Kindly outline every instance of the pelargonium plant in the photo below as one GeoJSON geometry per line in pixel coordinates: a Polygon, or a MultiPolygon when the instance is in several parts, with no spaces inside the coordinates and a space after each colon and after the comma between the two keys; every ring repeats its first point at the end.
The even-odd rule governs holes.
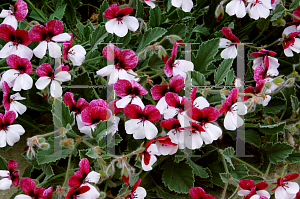
{"type": "Polygon", "coordinates": [[[300,0],[287,1],[281,0],[151,0],[81,1],[77,0],[45,1],[18,0],[2,2],[0,16],[0,88],[2,92],[2,104],[0,108],[0,194],[2,199],[98,199],[102,198],[131,199],[157,198],[230,199],[300,199],[299,177],[300,147],[299,93],[300,27],[300,0]]]}

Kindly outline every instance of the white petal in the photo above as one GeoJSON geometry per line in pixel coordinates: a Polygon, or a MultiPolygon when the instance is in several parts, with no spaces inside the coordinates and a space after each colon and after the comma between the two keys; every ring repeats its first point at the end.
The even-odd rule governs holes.
{"type": "Polygon", "coordinates": [[[105,25],[106,31],[112,34],[114,33],[113,29],[114,31],[114,26],[118,24],[117,19],[112,19],[108,21],[107,21],[105,25]]]}
{"type": "Polygon", "coordinates": [[[38,88],[36,89],[42,90],[47,86],[48,86],[51,81],[52,80],[48,77],[41,77],[36,81],[35,86],[38,88]]]}
{"type": "Polygon", "coordinates": [[[9,177],[10,175],[9,171],[5,170],[0,170],[0,177],[9,177]]]}
{"type": "Polygon", "coordinates": [[[33,51],[34,55],[39,58],[41,59],[45,56],[47,48],[47,41],[42,41],[33,51]]]}
{"type": "Polygon", "coordinates": [[[86,179],[88,179],[88,182],[97,183],[98,183],[98,182],[100,178],[100,174],[94,171],[92,171],[87,175],[86,179]]]}
{"type": "Polygon", "coordinates": [[[17,48],[16,53],[13,52],[12,54],[15,54],[21,57],[22,58],[26,58],[30,60],[31,60],[31,59],[33,55],[33,51],[28,47],[24,45],[20,44],[19,44],[17,48]]]}
{"type": "Polygon", "coordinates": [[[131,99],[131,95],[128,95],[124,97],[116,102],[117,109],[118,108],[125,108],[130,102],[132,98],[131,99]]]}
{"type": "Polygon", "coordinates": [[[182,4],[182,10],[185,12],[190,12],[193,7],[193,1],[191,0],[185,0],[182,4]]]}
{"type": "Polygon", "coordinates": [[[6,145],[6,138],[7,136],[5,131],[4,130],[0,130],[0,138],[1,136],[0,143],[0,148],[7,146],[6,145]]]}
{"type": "Polygon", "coordinates": [[[148,147],[147,151],[148,151],[150,155],[154,155],[158,153],[158,149],[156,145],[157,144],[152,144],[148,147]]]}
{"type": "Polygon", "coordinates": [[[15,91],[20,91],[22,87],[23,83],[24,85],[23,75],[19,75],[16,79],[12,90],[15,91]]]}
{"type": "Polygon", "coordinates": [[[81,186],[89,186],[90,188],[90,190],[84,193],[77,196],[77,199],[95,199],[99,197],[100,195],[100,194],[95,187],[89,184],[90,183],[86,183],[81,186]]]}
{"type": "Polygon", "coordinates": [[[62,93],[62,89],[61,85],[57,80],[56,82],[55,80],[51,82],[50,89],[50,93],[52,97],[56,98],[61,97],[62,93]]]}
{"type": "Polygon", "coordinates": [[[139,105],[143,110],[145,106],[140,98],[140,97],[137,96],[133,98],[131,104],[134,104],[139,105]]]}
{"type": "Polygon", "coordinates": [[[80,127],[80,132],[85,134],[89,136],[91,138],[93,138],[91,132],[91,126],[85,126],[81,128],[80,127]]]}
{"type": "Polygon", "coordinates": [[[55,75],[55,80],[62,82],[70,81],[71,79],[71,75],[66,71],[61,71],[56,74],[55,75]]]}
{"type": "Polygon", "coordinates": [[[251,192],[248,190],[239,190],[238,193],[239,196],[245,196],[249,194],[251,192]]]}
{"type": "Polygon", "coordinates": [[[258,6],[257,9],[261,18],[265,18],[265,19],[269,16],[270,12],[271,11],[262,5],[258,4],[256,5],[258,6]]]}
{"type": "Polygon", "coordinates": [[[31,199],[33,198],[29,196],[24,194],[19,194],[21,195],[17,195],[14,199],[31,199]]]}
{"type": "Polygon", "coordinates": [[[268,191],[264,190],[257,190],[256,193],[260,196],[266,196],[264,197],[270,198],[270,195],[268,191]]]}
{"type": "Polygon", "coordinates": [[[77,114],[76,116],[76,120],[78,129],[80,129],[85,126],[82,121],[81,114],[77,114]]]}
{"type": "Polygon", "coordinates": [[[162,97],[157,103],[156,108],[161,112],[159,113],[163,114],[163,112],[167,109],[168,105],[166,101],[165,102],[165,97],[162,97]]]}
{"type": "Polygon", "coordinates": [[[21,96],[20,93],[16,93],[12,95],[11,94],[10,99],[17,100],[23,100],[27,98],[21,96]]]}
{"type": "Polygon", "coordinates": [[[171,2],[174,7],[180,8],[183,2],[183,0],[172,0],[171,2]]]}
{"type": "Polygon", "coordinates": [[[113,31],[117,36],[121,37],[124,37],[128,32],[128,28],[126,24],[121,21],[122,22],[118,22],[114,25],[113,30],[113,31]]]}
{"type": "Polygon", "coordinates": [[[145,1],[145,3],[153,9],[154,7],[155,9],[155,4],[151,1],[145,1]]]}
{"type": "Polygon", "coordinates": [[[52,37],[52,40],[56,42],[63,42],[70,41],[71,37],[68,33],[62,33],[58,35],[52,37]]]}
{"type": "Polygon", "coordinates": [[[239,18],[243,18],[246,14],[246,9],[245,5],[243,1],[238,1],[237,5],[236,6],[235,12],[237,17],[239,18]]]}
{"type": "Polygon", "coordinates": [[[256,20],[259,19],[259,13],[257,9],[257,6],[255,6],[251,8],[251,4],[248,4],[247,9],[249,13],[249,16],[254,19],[256,20]]]}
{"type": "Polygon", "coordinates": [[[191,133],[186,131],[185,142],[186,147],[193,150],[194,149],[200,148],[202,146],[203,142],[202,138],[201,137],[199,132],[193,133],[191,133]]]}
{"type": "Polygon", "coordinates": [[[243,115],[247,114],[247,106],[242,102],[238,102],[233,105],[234,107],[236,104],[237,108],[237,114],[239,115],[243,115]]]}
{"type": "Polygon", "coordinates": [[[227,112],[227,113],[224,120],[224,125],[225,129],[230,130],[236,130],[237,127],[236,122],[233,122],[237,120],[237,116],[236,118],[232,112],[227,112]]]}
{"type": "Polygon", "coordinates": [[[236,8],[238,3],[240,2],[233,0],[227,4],[226,7],[226,13],[231,16],[234,15],[235,15],[236,8]]]}
{"type": "Polygon", "coordinates": [[[174,150],[172,149],[176,146],[168,145],[164,145],[159,142],[156,142],[156,144],[160,154],[166,156],[164,155],[168,155],[174,150]]]}
{"type": "Polygon", "coordinates": [[[110,72],[109,80],[108,84],[110,85],[116,83],[119,78],[119,70],[115,70],[115,68],[111,74],[110,72]]]}
{"type": "Polygon", "coordinates": [[[134,193],[135,194],[135,198],[140,199],[144,199],[145,198],[147,194],[145,189],[142,187],[137,187],[137,188],[134,193]]]}
{"type": "Polygon", "coordinates": [[[68,57],[72,62],[74,66],[80,66],[83,62],[85,58],[86,52],[84,48],[80,45],[76,45],[74,46],[69,50],[68,57]]]}
{"type": "Polygon", "coordinates": [[[118,72],[118,78],[121,79],[125,79],[129,81],[131,80],[126,70],[122,69],[117,70],[118,72]]]}
{"type": "Polygon", "coordinates": [[[150,161],[148,165],[145,165],[144,162],[144,156],[142,156],[142,167],[144,171],[147,171],[152,170],[152,166],[156,161],[157,160],[156,156],[152,155],[150,157],[150,161]]]}
{"type": "Polygon", "coordinates": [[[55,58],[60,58],[61,56],[61,47],[56,43],[52,42],[48,42],[49,56],[55,58]]]}
{"type": "Polygon", "coordinates": [[[4,47],[0,50],[0,58],[5,58],[9,56],[10,54],[11,56],[11,53],[14,47],[13,42],[10,42],[6,43],[4,47]]]}
{"type": "Polygon", "coordinates": [[[10,15],[8,16],[3,20],[2,24],[4,24],[11,25],[16,31],[18,24],[18,22],[14,15],[10,15]]]}
{"type": "Polygon", "coordinates": [[[96,74],[103,77],[106,76],[107,76],[113,72],[115,68],[114,69],[114,65],[109,65],[97,71],[96,74]]]}
{"type": "Polygon", "coordinates": [[[32,88],[33,81],[32,79],[28,74],[25,73],[20,75],[21,76],[23,76],[23,83],[22,88],[23,90],[27,90],[32,88]]]}
{"type": "Polygon", "coordinates": [[[10,187],[12,184],[12,180],[11,180],[8,178],[2,178],[4,179],[0,180],[0,190],[6,190],[10,189],[10,187]]]}
{"type": "Polygon", "coordinates": [[[3,9],[0,14],[0,18],[5,18],[13,13],[11,10],[7,10],[3,9]]]}
{"type": "MultiPolygon", "coordinates": [[[[261,57],[259,57],[253,60],[253,67],[252,65],[253,70],[255,70],[257,66],[263,66],[263,58],[261,57]]],[[[269,60],[270,62],[270,59],[269,60]]]]}
{"type": "Polygon", "coordinates": [[[158,130],[155,125],[151,122],[146,120],[145,122],[144,120],[144,130],[146,138],[149,140],[153,139],[158,133],[158,130]]]}
{"type": "Polygon", "coordinates": [[[177,113],[177,109],[173,107],[167,107],[169,108],[165,110],[163,114],[164,114],[164,119],[169,119],[174,117],[174,115],[175,117],[177,113]]]}
{"type": "Polygon", "coordinates": [[[278,199],[290,199],[290,194],[281,186],[279,187],[275,190],[275,198],[278,199]]]}
{"type": "MultiPolygon", "coordinates": [[[[14,124],[7,127],[7,129],[10,129],[8,130],[13,131],[19,134],[19,135],[23,135],[25,133],[25,129],[19,124],[14,124]]],[[[7,135],[8,136],[9,136],[8,132],[7,135]]]]}
{"type": "Polygon", "coordinates": [[[12,103],[11,101],[10,108],[11,109],[14,111],[18,112],[19,114],[23,114],[27,109],[27,107],[19,102],[15,101],[13,101],[12,103]]]}
{"type": "Polygon", "coordinates": [[[7,144],[11,146],[12,146],[17,142],[20,140],[20,135],[16,132],[12,130],[14,129],[8,128],[6,132],[7,136],[7,144]]]}
{"type": "Polygon", "coordinates": [[[299,186],[298,183],[294,182],[287,182],[284,188],[285,188],[288,193],[291,194],[297,194],[299,190],[299,186]]]}
{"type": "Polygon", "coordinates": [[[284,54],[288,57],[293,57],[293,53],[291,49],[289,48],[285,49],[284,50],[284,54]]]}
{"type": "Polygon", "coordinates": [[[129,30],[133,31],[133,32],[137,30],[139,26],[139,22],[138,22],[137,18],[136,18],[132,16],[124,16],[122,22],[125,23],[125,24],[129,30]]]}
{"type": "Polygon", "coordinates": [[[219,48],[227,48],[232,42],[229,40],[225,38],[220,38],[220,41],[218,49],[219,48]]]}
{"type": "MultiPolygon", "coordinates": [[[[176,60],[175,63],[177,65],[173,68],[177,68],[183,71],[184,72],[193,71],[194,67],[194,65],[191,61],[181,60],[176,60]]],[[[176,76],[175,74],[172,75],[176,76]]]]}
{"type": "MultiPolygon", "coordinates": [[[[125,129],[127,134],[132,134],[136,132],[141,125],[140,119],[132,119],[125,122],[125,129]]],[[[142,137],[145,138],[145,137],[146,136],[142,137]]]]}
{"type": "Polygon", "coordinates": [[[209,103],[204,97],[200,96],[201,97],[197,97],[194,101],[193,103],[196,108],[202,109],[206,107],[209,107],[210,105],[209,103]]]}
{"type": "Polygon", "coordinates": [[[235,46],[231,46],[229,47],[224,49],[221,53],[221,57],[225,59],[232,58],[236,58],[237,54],[237,50],[235,46]]]}
{"type": "Polygon", "coordinates": [[[213,141],[218,139],[222,134],[222,129],[217,126],[210,123],[207,124],[204,124],[206,125],[202,128],[204,128],[205,132],[201,132],[201,136],[202,138],[206,145],[207,144],[211,144],[213,141]]]}

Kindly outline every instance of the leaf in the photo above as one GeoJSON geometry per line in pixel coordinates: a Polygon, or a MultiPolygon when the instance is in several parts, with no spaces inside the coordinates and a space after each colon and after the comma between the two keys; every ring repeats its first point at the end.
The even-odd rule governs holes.
{"type": "Polygon", "coordinates": [[[96,125],[96,129],[94,130],[92,130],[92,134],[93,138],[97,141],[106,135],[107,129],[107,121],[101,121],[96,125]]]}
{"type": "Polygon", "coordinates": [[[100,24],[102,22],[106,22],[110,19],[108,19],[104,17],[103,16],[104,11],[108,8],[109,8],[109,2],[108,4],[107,0],[105,0],[101,3],[103,4],[100,6],[98,18],[98,23],[100,24]]]}
{"type": "Polygon", "coordinates": [[[291,103],[293,111],[294,112],[296,112],[299,107],[299,102],[297,97],[293,95],[291,95],[291,103]]]}
{"type": "Polygon", "coordinates": [[[49,164],[45,164],[41,165],[41,167],[46,176],[45,177],[44,182],[45,182],[50,178],[55,175],[53,171],[52,166],[49,164]]]}
{"type": "Polygon", "coordinates": [[[136,18],[145,18],[143,17],[144,15],[144,7],[141,1],[138,0],[137,2],[136,9],[136,16],[135,14],[136,18]]]}
{"type": "Polygon", "coordinates": [[[129,186],[124,183],[123,183],[121,188],[118,193],[118,196],[120,196],[124,194],[125,194],[125,193],[129,186]]]}
{"type": "Polygon", "coordinates": [[[259,131],[263,133],[268,135],[272,135],[277,133],[283,131],[284,128],[286,124],[285,122],[280,122],[282,123],[279,123],[271,125],[263,125],[259,124],[259,131]]]}
{"type": "Polygon", "coordinates": [[[169,188],[172,191],[174,191],[178,193],[189,193],[189,189],[194,186],[194,176],[192,168],[187,164],[185,162],[175,163],[170,161],[165,163],[162,167],[162,169],[164,169],[162,176],[162,180],[165,186],[169,188]]]}
{"type": "MultiPolygon", "coordinates": [[[[80,74],[71,81],[71,85],[92,85],[92,83],[89,76],[87,72],[85,72],[80,74]]],[[[71,92],[79,94],[79,96],[83,96],[86,100],[91,99],[92,101],[93,97],[93,92],[92,88],[86,87],[88,88],[71,88],[71,92]]]]}
{"type": "Polygon", "coordinates": [[[254,180],[255,185],[256,184],[260,182],[264,181],[264,178],[260,177],[261,176],[251,175],[247,175],[249,176],[244,176],[244,177],[239,180],[241,180],[245,179],[254,180]]]}
{"type": "Polygon", "coordinates": [[[268,27],[270,22],[269,19],[267,19],[261,18],[257,20],[257,26],[262,32],[266,30],[268,27]]]}
{"type": "Polygon", "coordinates": [[[231,86],[234,79],[234,70],[232,69],[228,72],[228,76],[227,74],[225,84],[227,86],[231,86]]]}
{"type": "Polygon", "coordinates": [[[90,148],[86,154],[87,156],[94,159],[99,158],[99,156],[96,152],[94,148],[90,148]]]}
{"type": "Polygon", "coordinates": [[[225,78],[229,72],[233,62],[233,59],[227,59],[223,61],[222,62],[219,66],[217,71],[214,74],[214,81],[216,85],[221,85],[224,81],[225,78]]]}
{"type": "Polygon", "coordinates": [[[152,27],[159,27],[161,23],[161,10],[159,6],[155,6],[155,8],[154,9],[150,9],[149,15],[150,14],[149,18],[149,22],[148,24],[152,27]]]}
{"type": "Polygon", "coordinates": [[[55,139],[55,141],[52,135],[47,141],[50,145],[50,148],[47,150],[38,149],[37,151],[36,158],[38,164],[45,164],[50,162],[54,162],[60,159],[65,158],[70,154],[72,150],[69,148],[60,146],[58,142],[62,139],[55,139]]]}
{"type": "Polygon", "coordinates": [[[219,174],[221,178],[224,183],[228,183],[230,179],[231,178],[232,178],[231,174],[229,173],[221,173],[219,174]]]}
{"type": "Polygon", "coordinates": [[[181,23],[179,24],[173,24],[171,27],[167,28],[167,31],[164,36],[171,35],[176,35],[182,38],[183,40],[186,34],[187,26],[185,24],[181,23]]]}
{"type": "Polygon", "coordinates": [[[235,151],[233,147],[229,147],[227,148],[223,151],[221,153],[226,160],[230,165],[231,166],[234,168],[233,164],[231,160],[231,159],[234,155],[235,151]]]}
{"type": "Polygon", "coordinates": [[[214,184],[220,187],[224,187],[224,183],[221,178],[220,175],[220,173],[224,173],[225,172],[223,164],[219,161],[216,162],[212,164],[208,165],[209,168],[212,173],[212,178],[213,184],[214,184]]]}
{"type": "MultiPolygon", "coordinates": [[[[122,37],[117,37],[117,43],[123,43],[121,44],[115,44],[121,48],[125,48],[127,46],[131,39],[131,34],[129,33],[127,33],[126,36],[122,37]]],[[[99,57],[99,52],[98,55],[99,57]]]]}
{"type": "MultiPolygon", "coordinates": [[[[274,21],[281,17],[285,10],[285,7],[281,4],[277,4],[275,10],[273,11],[273,15],[270,20],[270,21],[274,21]]],[[[298,4],[299,6],[299,3],[298,4]]]]}
{"type": "Polygon", "coordinates": [[[193,86],[201,86],[205,85],[205,78],[206,80],[205,76],[197,71],[193,71],[192,74],[192,82],[193,86]]]}
{"type": "Polygon", "coordinates": [[[193,32],[200,33],[206,36],[210,34],[209,31],[209,29],[205,27],[203,27],[203,23],[202,25],[197,25],[193,30],[193,32]]]}
{"type": "Polygon", "coordinates": [[[29,165],[24,171],[23,176],[22,174],[22,178],[26,177],[30,177],[32,172],[34,169],[33,165],[29,165]]]}
{"type": "Polygon", "coordinates": [[[178,196],[171,194],[168,193],[164,191],[159,187],[158,186],[155,190],[157,194],[157,195],[159,198],[168,199],[182,199],[183,197],[178,196]]]}
{"type": "Polygon", "coordinates": [[[205,75],[208,71],[208,67],[214,60],[216,53],[217,55],[220,38],[215,38],[204,42],[200,45],[198,52],[196,56],[193,55],[193,59],[192,60],[195,66],[194,71],[197,71],[205,75]]]}
{"type": "Polygon", "coordinates": [[[159,58],[157,53],[154,53],[150,58],[148,62],[148,65],[151,70],[156,70],[157,72],[157,70],[161,71],[163,69],[160,67],[164,66],[165,66],[165,65],[164,61],[160,58],[159,58]]]}
{"type": "Polygon", "coordinates": [[[271,100],[268,104],[268,105],[263,107],[264,112],[268,113],[272,113],[273,114],[278,112],[285,108],[285,103],[283,99],[278,97],[274,97],[273,99],[273,96],[271,100]]]}
{"type": "Polygon", "coordinates": [[[94,31],[91,35],[90,42],[91,48],[92,46],[91,51],[96,50],[99,43],[104,41],[104,39],[108,36],[108,32],[106,31],[105,26],[101,26],[99,25],[94,31]]]}
{"type": "Polygon", "coordinates": [[[72,125],[74,121],[74,117],[73,113],[70,113],[69,107],[65,105],[65,103],[57,99],[55,99],[52,109],[53,119],[54,126],[58,128],[64,127],[67,128],[67,124],[72,125]]]}
{"type": "Polygon", "coordinates": [[[175,155],[174,161],[175,163],[179,163],[180,162],[186,158],[184,151],[180,149],[178,149],[175,155]]]}
{"type": "Polygon", "coordinates": [[[62,19],[64,15],[67,4],[64,4],[62,5],[56,9],[54,13],[50,15],[49,20],[51,20],[55,18],[59,20],[63,20],[62,19]]]}
{"type": "Polygon", "coordinates": [[[142,39],[136,51],[136,53],[138,53],[144,50],[151,42],[155,41],[168,31],[163,28],[157,27],[156,28],[150,29],[145,32],[145,33],[142,37],[142,39]]]}
{"type": "Polygon", "coordinates": [[[276,162],[280,162],[285,160],[285,158],[287,158],[289,154],[291,154],[294,148],[294,147],[286,143],[278,143],[274,144],[270,142],[269,142],[263,146],[263,148],[266,152],[266,154],[271,163],[276,164],[278,163],[276,162]]]}
{"type": "Polygon", "coordinates": [[[199,176],[203,178],[205,178],[209,177],[208,173],[204,170],[204,168],[199,165],[198,165],[195,163],[188,157],[187,159],[187,163],[192,167],[194,173],[199,176]]]}
{"type": "Polygon", "coordinates": [[[5,158],[4,159],[1,155],[0,158],[0,170],[8,170],[8,163],[5,158]]]}
{"type": "Polygon", "coordinates": [[[300,161],[300,152],[297,152],[293,151],[293,153],[289,154],[289,156],[285,159],[288,161],[293,164],[294,163],[299,163],[300,161]]]}
{"type": "Polygon", "coordinates": [[[234,179],[236,179],[238,181],[243,177],[248,176],[248,173],[249,171],[245,165],[241,164],[237,164],[233,167],[235,167],[234,171],[233,168],[230,172],[230,173],[234,179]]]}
{"type": "Polygon", "coordinates": [[[290,4],[289,10],[293,10],[297,8],[299,6],[300,0],[294,0],[291,5],[290,4]]]}
{"type": "Polygon", "coordinates": [[[253,129],[248,129],[247,131],[246,129],[245,136],[245,141],[251,144],[252,144],[257,147],[260,147],[261,143],[261,139],[258,133],[258,132],[253,129]]]}
{"type": "MultiPolygon", "coordinates": [[[[34,10],[32,10],[29,16],[30,17],[36,20],[41,22],[45,23],[49,20],[45,21],[44,20],[35,10],[34,10]]],[[[40,13],[47,19],[46,15],[44,14],[42,10],[38,9],[37,9],[39,12],[40,13]]]]}

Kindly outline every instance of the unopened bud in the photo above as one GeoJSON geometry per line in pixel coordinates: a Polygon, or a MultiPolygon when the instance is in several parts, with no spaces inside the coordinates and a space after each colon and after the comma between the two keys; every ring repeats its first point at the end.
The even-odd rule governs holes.
{"type": "Polygon", "coordinates": [[[285,86],[289,87],[293,86],[295,82],[295,78],[290,78],[285,82],[285,86]]]}
{"type": "Polygon", "coordinates": [[[50,144],[48,143],[42,143],[40,148],[44,150],[48,150],[50,148],[50,144]]]}
{"type": "Polygon", "coordinates": [[[138,154],[144,152],[145,148],[144,147],[140,147],[137,151],[138,154]]]}
{"type": "Polygon", "coordinates": [[[278,77],[274,79],[273,80],[272,82],[279,86],[281,86],[282,85],[284,81],[281,77],[278,77]]]}
{"type": "Polygon", "coordinates": [[[294,135],[297,131],[298,133],[298,130],[296,126],[292,126],[289,130],[292,135],[294,135]]]}
{"type": "Polygon", "coordinates": [[[142,52],[138,54],[138,60],[141,61],[145,59],[146,59],[146,51],[145,50],[143,51],[142,52]]]}
{"type": "Polygon", "coordinates": [[[131,174],[126,165],[124,165],[122,171],[121,170],[122,177],[124,180],[127,186],[128,184],[129,186],[129,182],[130,174],[131,174]]]}
{"type": "Polygon", "coordinates": [[[156,48],[157,50],[158,48],[158,57],[160,58],[166,63],[168,59],[168,56],[166,51],[161,45],[157,45],[156,48]]]}
{"type": "Polygon", "coordinates": [[[177,45],[185,46],[184,42],[183,41],[179,36],[175,35],[170,35],[165,38],[167,38],[171,41],[172,45],[175,41],[179,44],[177,45]]]}
{"type": "Polygon", "coordinates": [[[283,27],[286,25],[286,21],[284,19],[280,18],[281,19],[278,19],[272,22],[272,26],[283,26],[283,27]]]}
{"type": "Polygon", "coordinates": [[[224,14],[223,2],[221,2],[217,7],[215,11],[216,22],[220,22],[221,18],[225,15],[224,14]]]}
{"type": "Polygon", "coordinates": [[[110,167],[107,167],[106,174],[108,178],[110,178],[114,175],[115,171],[115,168],[114,163],[112,163],[108,166],[110,167]]]}
{"type": "Polygon", "coordinates": [[[104,192],[100,192],[100,197],[99,195],[100,199],[102,199],[106,198],[106,193],[104,192]]]}
{"type": "Polygon", "coordinates": [[[35,152],[33,148],[34,147],[29,147],[27,151],[26,155],[28,159],[33,159],[35,156],[35,152]]]}
{"type": "Polygon", "coordinates": [[[300,129],[300,123],[296,123],[296,128],[299,129],[300,129]]]}
{"type": "Polygon", "coordinates": [[[43,138],[38,138],[38,142],[41,143],[45,142],[46,140],[43,138]]]}
{"type": "Polygon", "coordinates": [[[143,35],[147,30],[147,24],[143,21],[145,20],[140,19],[141,21],[140,26],[140,30],[143,35]]]}

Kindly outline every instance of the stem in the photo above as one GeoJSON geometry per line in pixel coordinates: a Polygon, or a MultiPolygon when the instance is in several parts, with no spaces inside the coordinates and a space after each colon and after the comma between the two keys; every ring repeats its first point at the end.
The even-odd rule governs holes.
{"type": "Polygon", "coordinates": [[[63,173],[58,175],[57,175],[51,178],[50,179],[39,184],[37,186],[41,187],[42,186],[50,181],[54,180],[55,179],[65,175],[67,173],[63,173]]]}
{"type": "Polygon", "coordinates": [[[154,75],[149,77],[149,79],[151,79],[155,77],[159,76],[165,72],[158,72],[158,73],[154,75]]]}
{"type": "Polygon", "coordinates": [[[267,176],[271,167],[271,163],[270,162],[267,168],[267,172],[266,170],[265,176],[267,176]]]}
{"type": "Polygon", "coordinates": [[[149,93],[147,93],[147,97],[148,96],[150,100],[153,105],[157,105],[156,104],[153,100],[149,93]]]}
{"type": "Polygon", "coordinates": [[[30,0],[26,0],[28,4],[30,4],[31,7],[39,14],[42,19],[46,22],[48,21],[38,10],[31,2],[30,0]]]}
{"type": "Polygon", "coordinates": [[[258,49],[259,47],[252,46],[247,44],[242,44],[251,48],[253,48],[258,49]]]}
{"type": "Polygon", "coordinates": [[[45,137],[56,133],[62,130],[66,130],[62,127],[52,132],[47,133],[42,135],[37,135],[37,137],[45,137]]]}
{"type": "Polygon", "coordinates": [[[92,87],[92,89],[97,99],[101,99],[100,98],[96,91],[94,87],[92,87]]]}
{"type": "Polygon", "coordinates": [[[88,62],[94,61],[102,58],[102,56],[98,57],[90,59],[84,61],[83,64],[87,63],[88,62]]]}
{"type": "Polygon", "coordinates": [[[265,47],[266,48],[267,48],[274,45],[282,40],[280,39],[278,39],[276,40],[270,44],[265,47]]]}
{"type": "Polygon", "coordinates": [[[224,187],[221,199],[225,199],[227,189],[228,185],[228,183],[225,183],[225,187],[224,187]]]}
{"type": "Polygon", "coordinates": [[[286,111],[287,107],[286,105],[279,119],[281,121],[286,111]]]}
{"type": "Polygon", "coordinates": [[[48,1],[44,1],[44,4],[53,12],[55,12],[53,8],[49,6],[50,5],[46,2],[48,1]]]}
{"type": "Polygon", "coordinates": [[[68,163],[66,174],[65,180],[62,187],[65,187],[69,178],[69,173],[71,162],[72,155],[78,143],[77,140],[74,147],[74,148],[70,154],[69,158],[68,163]]]}
{"type": "Polygon", "coordinates": [[[166,18],[168,18],[173,14],[176,12],[177,8],[175,8],[171,13],[166,16],[166,18]]]}
{"type": "Polygon", "coordinates": [[[106,193],[109,181],[110,181],[110,178],[108,178],[108,181],[107,179],[104,189],[105,194],[106,193]]]}
{"type": "Polygon", "coordinates": [[[8,66],[6,67],[1,67],[0,69],[10,69],[12,67],[8,66]]]}
{"type": "Polygon", "coordinates": [[[45,175],[44,171],[43,173],[36,178],[37,181],[40,181],[42,177],[43,178],[45,175]]]}
{"type": "Polygon", "coordinates": [[[291,170],[295,173],[299,173],[293,169],[290,165],[288,165],[291,170]]]}
{"type": "Polygon", "coordinates": [[[300,17],[297,16],[289,12],[286,12],[287,14],[299,20],[300,20],[300,17]]]}
{"type": "Polygon", "coordinates": [[[264,176],[266,175],[251,165],[244,161],[234,156],[232,158],[244,164],[255,171],[263,176],[265,178],[269,178],[267,179],[271,180],[268,176],[264,176]]]}
{"type": "MultiPolygon", "coordinates": [[[[230,173],[229,172],[225,159],[223,155],[221,155],[222,159],[222,164],[223,162],[224,168],[226,173],[230,173]]],[[[220,150],[219,151],[220,153],[220,150]]]]}
{"type": "Polygon", "coordinates": [[[20,117],[18,117],[17,120],[19,120],[23,122],[24,122],[32,127],[37,130],[41,132],[42,133],[46,133],[44,131],[39,128],[35,125],[34,125],[29,122],[25,120],[20,117]]]}

